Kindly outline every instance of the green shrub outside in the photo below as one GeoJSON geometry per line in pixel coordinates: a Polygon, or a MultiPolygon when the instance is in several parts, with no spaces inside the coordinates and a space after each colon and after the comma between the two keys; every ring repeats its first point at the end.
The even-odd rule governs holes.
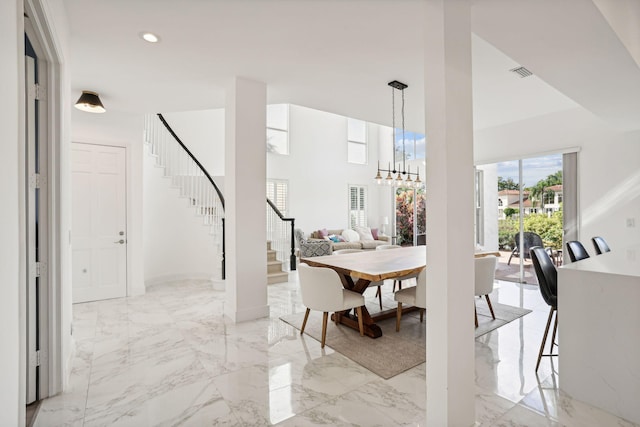
{"type": "MultiPolygon", "coordinates": [[[[534,232],[542,238],[545,247],[550,247],[559,250],[562,246],[562,211],[558,211],[553,213],[550,217],[545,214],[530,214],[523,218],[524,227],[524,231],[534,232]]],[[[505,250],[509,250],[513,249],[514,241],[514,236],[518,231],[519,223],[517,219],[506,219],[499,220],[498,229],[498,238],[499,248],[505,250]]]]}
{"type": "Polygon", "coordinates": [[[562,239],[563,229],[562,225],[563,221],[562,211],[555,212],[549,217],[545,214],[534,214],[524,217],[524,230],[534,232],[539,235],[542,239],[545,247],[550,247],[554,249],[560,249],[562,246],[562,239]]]}
{"type": "Polygon", "coordinates": [[[498,222],[498,237],[499,249],[504,250],[509,250],[513,249],[514,241],[513,237],[518,231],[518,220],[516,219],[506,218],[508,219],[500,220],[498,222]]]}

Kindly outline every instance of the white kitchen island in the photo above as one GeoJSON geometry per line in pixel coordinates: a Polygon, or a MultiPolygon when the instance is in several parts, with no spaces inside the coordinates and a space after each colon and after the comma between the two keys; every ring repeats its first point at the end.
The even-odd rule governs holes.
{"type": "Polygon", "coordinates": [[[559,359],[560,388],[573,397],[596,406],[635,423],[640,423],[640,245],[631,248],[617,250],[563,266],[558,269],[559,359]]]}

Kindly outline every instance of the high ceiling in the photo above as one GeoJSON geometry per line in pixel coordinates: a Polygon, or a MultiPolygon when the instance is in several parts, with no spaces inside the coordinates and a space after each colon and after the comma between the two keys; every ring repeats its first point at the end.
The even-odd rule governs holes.
{"type": "MultiPolygon", "coordinates": [[[[423,87],[423,44],[424,1],[414,0],[65,0],[71,37],[71,85],[75,97],[83,90],[97,90],[109,112],[122,115],[133,113],[189,111],[224,107],[224,88],[235,75],[266,82],[269,103],[291,103],[387,125],[391,122],[390,80],[399,80],[409,85],[406,94],[407,128],[418,131],[424,130],[423,87]],[[160,36],[161,42],[149,45],[138,34],[149,30],[160,36]]],[[[563,110],[583,108],[620,129],[640,128],[640,68],[596,6],[588,0],[476,0],[472,7],[474,110],[475,129],[489,128],[563,110]],[[522,64],[535,74],[522,80],[508,70],[522,64]]],[[[84,120],[86,115],[74,114],[74,120],[84,120]]]]}

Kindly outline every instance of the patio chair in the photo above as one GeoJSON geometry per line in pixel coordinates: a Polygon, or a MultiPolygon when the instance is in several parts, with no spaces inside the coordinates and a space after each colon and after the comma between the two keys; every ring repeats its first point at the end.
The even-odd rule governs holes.
{"type": "Polygon", "coordinates": [[[303,335],[311,308],[323,312],[323,321],[322,328],[321,349],[325,346],[328,312],[334,312],[347,310],[355,308],[357,315],[360,335],[364,337],[364,330],[362,312],[362,308],[365,303],[364,296],[358,293],[344,289],[337,272],[329,268],[312,267],[302,262],[299,266],[299,279],[302,301],[302,303],[307,307],[300,334],[303,335]]]}
{"type": "MultiPolygon", "coordinates": [[[[518,257],[522,256],[524,260],[531,259],[530,250],[532,247],[537,246],[543,247],[543,243],[541,237],[537,234],[533,232],[523,232],[523,244],[519,245],[518,243],[520,239],[520,233],[516,233],[514,236],[515,246],[510,255],[507,265],[510,265],[511,260],[514,256],[518,257]]],[[[551,249],[548,247],[547,252],[551,249]]]]}

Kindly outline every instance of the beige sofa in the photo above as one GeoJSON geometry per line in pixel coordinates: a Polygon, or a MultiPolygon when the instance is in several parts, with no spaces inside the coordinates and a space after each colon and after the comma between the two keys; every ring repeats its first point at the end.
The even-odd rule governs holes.
{"type": "MultiPolygon", "coordinates": [[[[330,241],[331,245],[333,251],[344,249],[355,249],[372,250],[381,245],[390,244],[390,237],[378,235],[378,240],[370,240],[346,241],[336,242],[330,241]]],[[[308,241],[328,240],[321,236],[320,230],[316,230],[310,234],[308,241]]],[[[331,230],[326,230],[328,235],[342,236],[344,229],[333,229],[331,230]]]]}

